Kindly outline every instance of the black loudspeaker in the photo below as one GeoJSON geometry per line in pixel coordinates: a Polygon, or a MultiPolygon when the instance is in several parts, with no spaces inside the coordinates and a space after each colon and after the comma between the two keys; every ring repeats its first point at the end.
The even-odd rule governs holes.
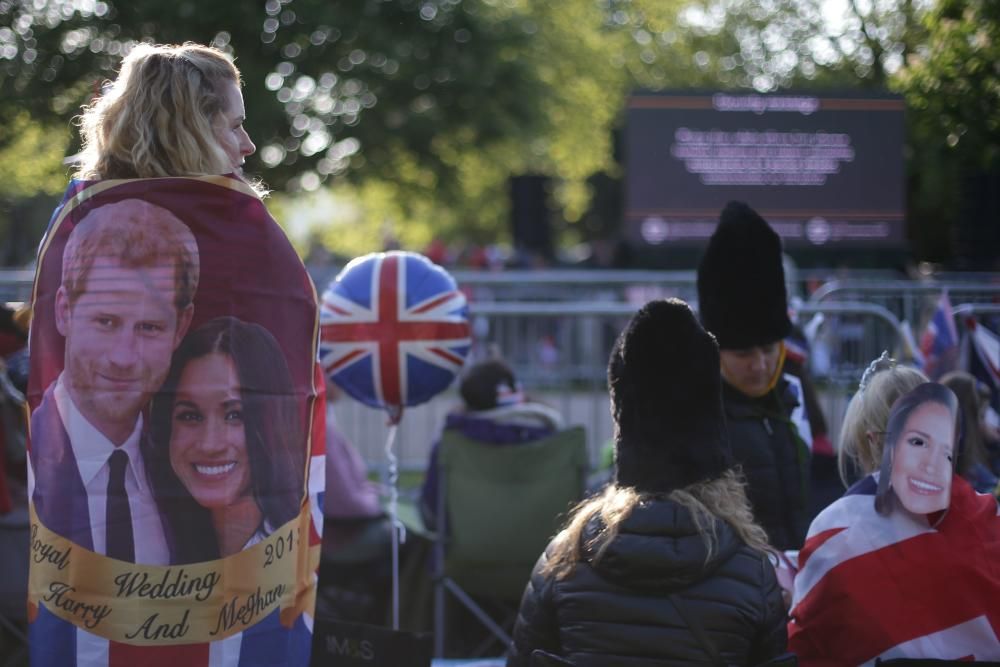
{"type": "Polygon", "coordinates": [[[539,257],[550,261],[554,256],[553,247],[553,238],[550,218],[551,214],[548,204],[548,177],[539,175],[522,175],[510,178],[511,221],[512,227],[513,245],[518,252],[527,257],[539,257]]]}
{"type": "Polygon", "coordinates": [[[966,163],[961,166],[960,194],[959,198],[955,234],[955,255],[962,268],[978,270],[996,270],[998,264],[996,248],[1000,247],[1000,166],[1000,160],[994,160],[989,167],[966,163]]]}

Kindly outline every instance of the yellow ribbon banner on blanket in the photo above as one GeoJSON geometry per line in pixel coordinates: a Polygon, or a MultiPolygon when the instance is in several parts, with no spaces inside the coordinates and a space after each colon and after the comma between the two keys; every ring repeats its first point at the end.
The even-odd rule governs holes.
{"type": "Polygon", "coordinates": [[[29,606],[34,609],[39,604],[55,615],[91,633],[113,641],[138,645],[192,644],[216,641],[245,630],[280,608],[281,623],[289,628],[303,611],[315,608],[315,574],[319,561],[320,545],[309,546],[310,513],[306,502],[299,516],[282,526],[262,542],[224,559],[176,566],[146,566],[113,559],[90,551],[50,531],[39,520],[31,507],[31,562],[29,586],[29,606]]]}

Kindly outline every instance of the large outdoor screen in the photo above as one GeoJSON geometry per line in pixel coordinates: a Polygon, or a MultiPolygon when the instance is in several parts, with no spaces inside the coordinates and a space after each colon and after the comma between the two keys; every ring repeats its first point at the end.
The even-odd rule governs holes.
{"type": "Polygon", "coordinates": [[[745,201],[767,219],[790,248],[900,247],[904,245],[903,99],[890,95],[863,98],[793,94],[701,93],[639,93],[629,98],[626,122],[626,234],[630,243],[639,247],[701,247],[714,230],[722,207],[729,200],[745,201]]]}

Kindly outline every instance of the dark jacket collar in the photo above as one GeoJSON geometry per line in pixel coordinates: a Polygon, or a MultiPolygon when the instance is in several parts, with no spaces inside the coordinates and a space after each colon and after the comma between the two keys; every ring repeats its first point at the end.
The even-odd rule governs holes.
{"type": "Polygon", "coordinates": [[[674,501],[662,497],[643,502],[634,508],[630,515],[619,525],[618,532],[598,560],[595,548],[589,546],[605,526],[597,515],[585,527],[582,541],[583,557],[603,578],[634,588],[640,587],[650,591],[667,592],[686,588],[708,577],[740,548],[741,543],[730,526],[724,522],[714,519],[717,542],[715,551],[709,559],[707,547],[688,510],[674,501]]]}
{"type": "Polygon", "coordinates": [[[724,409],[728,417],[740,419],[765,416],[778,417],[786,420],[799,402],[788,380],[782,375],[773,389],[760,397],[750,397],[737,389],[723,379],[722,388],[724,409]]]}

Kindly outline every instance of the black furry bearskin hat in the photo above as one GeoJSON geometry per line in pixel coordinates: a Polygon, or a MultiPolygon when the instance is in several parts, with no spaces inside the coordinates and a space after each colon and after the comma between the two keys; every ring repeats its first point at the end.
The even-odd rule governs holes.
{"type": "Polygon", "coordinates": [[[616,480],[619,485],[633,487],[642,492],[667,492],[718,477],[733,464],[724,428],[718,346],[713,336],[704,330],[689,305],[678,299],[650,301],[638,311],[616,341],[609,360],[608,379],[615,430],[616,460],[616,480]]]}
{"type": "Polygon", "coordinates": [[[697,271],[698,309],[702,323],[716,338],[721,349],[742,349],[773,343],[783,339],[793,330],[787,311],[787,294],[782,258],[782,246],[780,238],[762,217],[743,202],[729,202],[722,211],[719,223],[708,244],[697,271]]]}

